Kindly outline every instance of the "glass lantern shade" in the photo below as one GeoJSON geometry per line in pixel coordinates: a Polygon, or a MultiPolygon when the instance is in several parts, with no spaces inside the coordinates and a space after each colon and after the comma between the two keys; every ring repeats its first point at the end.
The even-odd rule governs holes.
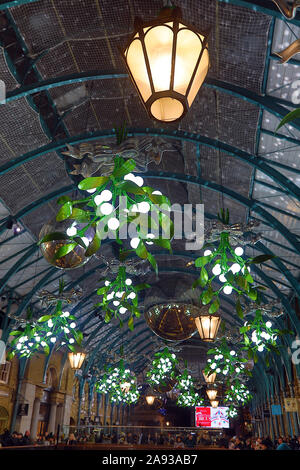
{"type": "Polygon", "coordinates": [[[86,356],[86,353],[81,350],[77,349],[79,350],[72,352],[68,353],[69,360],[70,364],[72,370],[76,370],[75,371],[80,369],[86,356]]]}
{"type": "Polygon", "coordinates": [[[207,389],[207,391],[206,392],[208,397],[210,401],[214,401],[217,396],[218,391],[214,389],[207,389]]]}
{"type": "Polygon", "coordinates": [[[202,371],[204,378],[206,382],[206,383],[211,384],[213,384],[215,381],[216,377],[216,373],[213,373],[209,375],[208,375],[204,373],[206,372],[202,371]]]}
{"type": "Polygon", "coordinates": [[[153,405],[153,404],[155,400],[155,396],[149,395],[148,395],[144,398],[146,398],[147,403],[149,406],[153,405]]]}
{"type": "Polygon", "coordinates": [[[125,382],[120,385],[120,386],[123,393],[126,392],[124,393],[128,393],[130,389],[131,385],[129,382],[125,382]]]}
{"type": "Polygon", "coordinates": [[[214,315],[202,315],[196,318],[195,317],[195,322],[198,329],[199,334],[202,340],[206,342],[211,342],[215,341],[221,321],[221,320],[220,316],[214,315]]]}
{"type": "Polygon", "coordinates": [[[179,8],[169,9],[163,9],[157,19],[144,24],[139,17],[135,19],[135,31],[123,53],[127,68],[150,118],[165,122],[173,122],[182,118],[190,108],[206,76],[209,68],[209,57],[207,45],[207,33],[200,33],[194,28],[183,23],[181,19],[181,12],[179,8]]]}
{"type": "Polygon", "coordinates": [[[209,403],[211,403],[211,407],[213,408],[217,408],[219,403],[219,401],[215,400],[213,400],[209,403]]]}

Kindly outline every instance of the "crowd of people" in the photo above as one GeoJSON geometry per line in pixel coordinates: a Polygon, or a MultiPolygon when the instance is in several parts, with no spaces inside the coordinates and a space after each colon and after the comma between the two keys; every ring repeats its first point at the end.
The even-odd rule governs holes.
{"type": "MultiPolygon", "coordinates": [[[[60,435],[58,442],[69,446],[81,444],[113,444],[156,447],[186,448],[216,447],[231,450],[244,450],[249,451],[256,450],[300,450],[300,436],[296,437],[279,437],[273,440],[269,437],[242,437],[238,436],[230,437],[225,434],[213,434],[198,432],[183,433],[161,432],[163,433],[152,432],[145,428],[130,432],[119,429],[106,427],[89,432],[70,432],[68,436],[60,435]]],[[[54,445],[57,441],[57,436],[47,432],[43,435],[38,435],[35,440],[30,436],[30,432],[26,431],[24,435],[16,431],[10,433],[7,429],[0,436],[0,443],[2,447],[33,445],[54,445]]]]}

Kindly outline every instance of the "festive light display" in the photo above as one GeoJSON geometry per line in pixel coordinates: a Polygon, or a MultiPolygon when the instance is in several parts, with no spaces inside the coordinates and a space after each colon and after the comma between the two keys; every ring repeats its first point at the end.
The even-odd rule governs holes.
{"type": "Polygon", "coordinates": [[[175,354],[170,352],[168,348],[165,348],[164,350],[155,354],[155,359],[153,360],[151,369],[147,373],[147,382],[152,385],[158,385],[162,384],[165,385],[167,379],[174,379],[176,374],[176,365],[179,364],[175,354]]]}
{"type": "Polygon", "coordinates": [[[111,401],[115,403],[125,403],[129,404],[137,402],[140,396],[139,392],[136,385],[136,378],[134,374],[127,368],[125,368],[124,362],[125,361],[121,360],[118,367],[112,368],[108,368],[96,384],[96,390],[100,393],[109,394],[111,401]]]}

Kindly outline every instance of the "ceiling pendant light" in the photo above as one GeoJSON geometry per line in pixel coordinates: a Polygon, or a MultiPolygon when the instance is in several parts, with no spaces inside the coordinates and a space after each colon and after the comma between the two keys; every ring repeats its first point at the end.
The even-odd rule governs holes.
{"type": "Polygon", "coordinates": [[[206,342],[211,342],[215,341],[221,321],[221,317],[217,315],[200,315],[199,317],[195,318],[195,322],[198,329],[199,334],[202,340],[206,342]]]}
{"type": "Polygon", "coordinates": [[[151,119],[166,122],[173,122],[182,118],[189,110],[207,74],[209,67],[209,57],[207,45],[207,33],[197,31],[193,26],[189,26],[182,20],[181,11],[178,7],[164,7],[158,17],[152,21],[144,23],[140,18],[136,18],[134,24],[134,32],[122,55],[125,60],[126,66],[144,105],[151,119]]]}
{"type": "Polygon", "coordinates": [[[72,370],[76,370],[75,371],[80,369],[86,356],[86,354],[81,348],[77,347],[76,347],[74,351],[69,353],[68,352],[68,356],[70,364],[72,370]]]}
{"type": "Polygon", "coordinates": [[[211,407],[213,408],[217,408],[219,403],[219,401],[217,400],[213,400],[209,403],[211,403],[211,407]]]}
{"type": "Polygon", "coordinates": [[[210,401],[214,401],[216,399],[218,391],[215,389],[207,389],[207,391],[206,392],[208,397],[210,401]]]}

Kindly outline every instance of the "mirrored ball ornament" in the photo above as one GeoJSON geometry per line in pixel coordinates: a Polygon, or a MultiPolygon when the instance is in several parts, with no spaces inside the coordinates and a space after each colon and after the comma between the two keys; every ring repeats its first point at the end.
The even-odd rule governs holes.
{"type": "MultiPolygon", "coordinates": [[[[71,238],[60,240],[56,240],[44,242],[40,246],[41,251],[45,259],[52,265],[59,269],[69,270],[81,267],[91,258],[84,255],[89,244],[92,240],[94,236],[94,230],[89,227],[81,238],[86,247],[78,245],[66,255],[59,258],[54,258],[60,248],[72,242],[71,238]]],[[[39,240],[52,233],[59,233],[70,236],[72,235],[76,235],[75,230],[77,232],[83,228],[87,224],[78,224],[72,220],[67,220],[59,222],[54,218],[44,225],[41,230],[39,236],[39,240]]]]}

